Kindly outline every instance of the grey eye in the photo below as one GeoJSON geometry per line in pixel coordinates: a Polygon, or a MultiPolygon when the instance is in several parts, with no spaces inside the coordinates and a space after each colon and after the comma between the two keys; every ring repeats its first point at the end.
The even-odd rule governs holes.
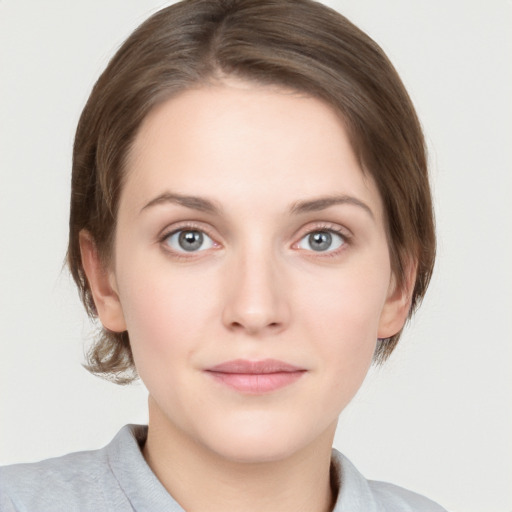
{"type": "Polygon", "coordinates": [[[197,230],[180,230],[173,233],[166,239],[166,243],[174,250],[178,252],[197,252],[211,248],[214,244],[213,240],[207,235],[201,231],[197,230]]]}
{"type": "Polygon", "coordinates": [[[323,230],[312,232],[302,238],[298,245],[299,248],[319,252],[325,252],[334,250],[342,246],[345,242],[343,236],[334,232],[323,230]]]}

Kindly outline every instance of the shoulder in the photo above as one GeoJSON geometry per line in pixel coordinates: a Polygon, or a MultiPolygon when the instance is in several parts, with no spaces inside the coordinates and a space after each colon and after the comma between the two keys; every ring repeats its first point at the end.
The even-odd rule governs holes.
{"type": "Polygon", "coordinates": [[[446,510],[438,504],[424,496],[398,486],[386,482],[374,481],[368,481],[370,488],[378,502],[384,506],[384,510],[406,512],[446,512],[446,510]]]}
{"type": "Polygon", "coordinates": [[[357,511],[364,512],[447,512],[440,505],[421,495],[398,486],[385,482],[367,480],[345,456],[333,449],[332,462],[339,488],[338,500],[333,512],[357,511]]]}
{"type": "MultiPolygon", "coordinates": [[[[110,444],[99,450],[78,452],[34,463],[26,463],[0,467],[0,512],[23,511],[57,511],[89,510],[97,512],[112,510],[108,505],[117,502],[120,506],[126,499],[111,468],[111,459],[113,454],[124,446],[123,438],[129,437],[130,433],[125,426],[110,444]]],[[[115,510],[125,510],[121,506],[115,510]]]]}
{"type": "Polygon", "coordinates": [[[52,510],[63,510],[75,503],[85,503],[101,511],[101,487],[99,483],[105,475],[106,469],[106,459],[99,450],[88,452],[79,452],[35,463],[17,464],[0,468],[0,511],[17,510],[52,510]]]}

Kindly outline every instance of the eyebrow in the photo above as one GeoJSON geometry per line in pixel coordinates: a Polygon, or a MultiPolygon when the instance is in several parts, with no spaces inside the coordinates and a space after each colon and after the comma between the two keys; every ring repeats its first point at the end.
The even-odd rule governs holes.
{"type": "Polygon", "coordinates": [[[300,201],[293,204],[290,210],[292,214],[294,214],[320,211],[335,205],[340,205],[347,204],[359,207],[369,214],[372,219],[375,219],[373,212],[367,204],[355,197],[347,195],[341,195],[339,196],[330,196],[322,197],[310,200],[300,201]]]}
{"type": "MultiPolygon", "coordinates": [[[[290,209],[290,214],[296,214],[320,211],[336,205],[350,204],[361,208],[366,212],[374,219],[374,214],[368,205],[355,197],[347,195],[341,195],[339,196],[331,196],[321,197],[309,200],[298,201],[293,204],[290,209]]],[[[141,212],[151,207],[162,204],[169,203],[177,204],[192,209],[212,214],[220,214],[221,208],[212,201],[208,199],[196,196],[188,196],[170,192],[166,192],[156,197],[147,203],[141,210],[141,212]]]]}
{"type": "Polygon", "coordinates": [[[207,213],[215,214],[219,214],[222,209],[212,201],[205,198],[194,196],[190,196],[167,192],[165,192],[148,202],[141,210],[141,212],[151,207],[162,204],[169,203],[177,204],[188,208],[193,209],[207,213]]]}

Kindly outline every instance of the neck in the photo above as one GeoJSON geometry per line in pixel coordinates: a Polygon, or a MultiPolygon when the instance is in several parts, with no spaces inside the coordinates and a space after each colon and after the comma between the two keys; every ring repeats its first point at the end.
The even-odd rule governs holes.
{"type": "Polygon", "coordinates": [[[182,431],[157,417],[162,412],[152,410],[151,405],[148,436],[143,452],[145,459],[164,487],[185,510],[192,512],[228,512],[232,511],[285,512],[327,512],[332,510],[334,500],[330,484],[330,469],[331,449],[335,425],[323,434],[321,438],[297,452],[283,459],[261,462],[240,462],[226,459],[190,438],[182,431]]]}

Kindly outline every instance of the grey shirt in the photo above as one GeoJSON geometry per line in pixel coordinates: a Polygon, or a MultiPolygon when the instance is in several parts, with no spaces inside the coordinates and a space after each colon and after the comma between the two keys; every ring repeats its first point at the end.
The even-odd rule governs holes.
{"type": "MultiPolygon", "coordinates": [[[[128,425],[122,428],[110,444],[99,450],[74,453],[36,463],[11,465],[0,468],[0,512],[104,512],[185,512],[165,489],[146,463],[141,451],[147,435],[147,426],[128,425]]],[[[332,461],[333,477],[339,489],[334,512],[444,512],[443,508],[424,497],[388,483],[366,480],[346,458],[337,451],[333,449],[332,461]]]]}

